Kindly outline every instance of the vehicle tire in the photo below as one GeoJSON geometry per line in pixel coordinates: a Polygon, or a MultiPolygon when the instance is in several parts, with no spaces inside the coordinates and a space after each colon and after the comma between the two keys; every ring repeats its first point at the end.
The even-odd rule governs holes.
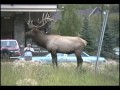
{"type": "Polygon", "coordinates": [[[3,49],[1,52],[2,56],[1,56],[3,60],[7,61],[6,60],[8,61],[10,58],[10,51],[7,49],[3,49]]]}

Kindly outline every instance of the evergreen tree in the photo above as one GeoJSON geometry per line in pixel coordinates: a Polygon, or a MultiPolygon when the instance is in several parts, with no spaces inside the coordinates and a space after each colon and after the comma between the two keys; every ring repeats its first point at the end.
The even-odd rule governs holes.
{"type": "Polygon", "coordinates": [[[109,21],[110,21],[109,24],[110,22],[109,26],[109,30],[110,28],[109,33],[111,34],[112,40],[112,44],[114,44],[114,48],[115,47],[119,46],[119,19],[118,15],[114,15],[116,16],[111,17],[109,21]],[[111,19],[112,19],[112,20],[111,21],[111,19]]]}
{"type": "Polygon", "coordinates": [[[60,35],[64,35],[67,36],[65,35],[72,36],[76,36],[79,30],[80,30],[80,25],[81,27],[80,22],[81,21],[78,17],[77,12],[77,5],[73,4],[67,4],[69,5],[64,5],[64,8],[62,12],[61,11],[62,18],[59,22],[58,31],[60,35]]]}
{"type": "Polygon", "coordinates": [[[101,56],[103,56],[107,58],[112,58],[113,51],[112,48],[113,50],[113,45],[112,38],[110,33],[108,24],[106,24],[106,27],[104,35],[103,42],[101,50],[101,56]]]}
{"type": "Polygon", "coordinates": [[[87,42],[87,44],[86,51],[89,52],[93,51],[95,49],[94,46],[92,38],[92,35],[91,30],[89,26],[89,22],[87,16],[85,14],[83,22],[83,27],[81,32],[82,38],[84,38],[87,42]]]}

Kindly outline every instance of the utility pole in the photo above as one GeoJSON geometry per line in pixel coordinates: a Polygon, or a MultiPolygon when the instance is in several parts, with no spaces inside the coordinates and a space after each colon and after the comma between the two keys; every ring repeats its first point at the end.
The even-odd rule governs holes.
{"type": "Polygon", "coordinates": [[[103,10],[104,4],[101,4],[101,24],[103,20],[103,10]]]}
{"type": "Polygon", "coordinates": [[[101,51],[102,44],[104,36],[104,34],[105,30],[108,17],[109,10],[105,10],[107,11],[103,12],[103,16],[104,16],[102,28],[101,33],[100,39],[98,47],[97,58],[95,65],[95,71],[97,71],[99,58],[101,51]]]}

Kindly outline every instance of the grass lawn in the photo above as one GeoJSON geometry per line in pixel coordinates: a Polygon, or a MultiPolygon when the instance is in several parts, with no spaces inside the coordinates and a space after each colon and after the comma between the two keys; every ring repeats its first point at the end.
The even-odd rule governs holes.
{"type": "Polygon", "coordinates": [[[21,62],[17,61],[15,62],[1,62],[1,86],[38,86],[75,86],[118,86],[119,84],[119,63],[113,64],[109,64],[103,63],[105,64],[99,64],[99,67],[97,72],[94,71],[94,64],[88,64],[84,63],[83,66],[82,70],[78,69],[76,69],[76,63],[59,63],[59,67],[55,69],[56,68],[53,68],[51,64],[43,64],[36,62],[21,62]]]}

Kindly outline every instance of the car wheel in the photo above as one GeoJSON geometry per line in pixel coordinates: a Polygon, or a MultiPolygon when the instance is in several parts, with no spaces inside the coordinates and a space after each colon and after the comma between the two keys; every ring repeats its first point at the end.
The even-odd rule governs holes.
{"type": "Polygon", "coordinates": [[[8,49],[4,49],[1,51],[2,55],[1,54],[2,59],[6,61],[7,59],[7,62],[10,58],[10,51],[8,49]]]}

